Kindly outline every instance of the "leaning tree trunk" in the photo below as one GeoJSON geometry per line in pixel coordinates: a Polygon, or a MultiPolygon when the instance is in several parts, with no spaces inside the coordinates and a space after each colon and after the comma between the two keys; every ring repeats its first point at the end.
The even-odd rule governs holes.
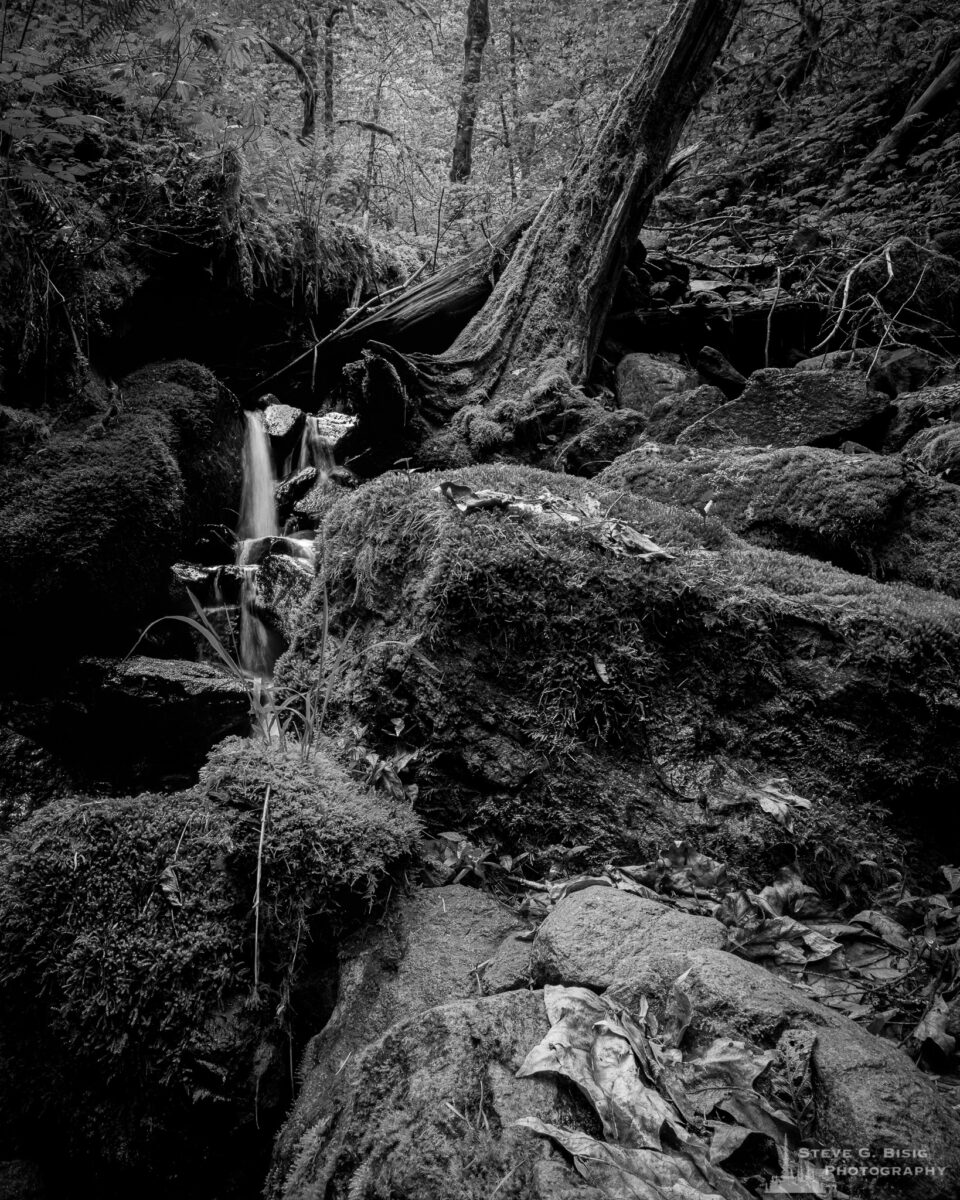
{"type": "Polygon", "coordinates": [[[741,0],[680,0],[616,101],[591,150],[582,152],[538,213],[485,304],[444,354],[406,356],[381,343],[370,342],[361,362],[347,368],[351,397],[360,418],[359,431],[367,442],[425,462],[444,462],[449,456],[445,436],[451,423],[474,456],[510,446],[546,412],[574,399],[570,386],[586,381],[627,251],[637,236],[685,122],[707,87],[711,66],[732,25],[741,0]]]}

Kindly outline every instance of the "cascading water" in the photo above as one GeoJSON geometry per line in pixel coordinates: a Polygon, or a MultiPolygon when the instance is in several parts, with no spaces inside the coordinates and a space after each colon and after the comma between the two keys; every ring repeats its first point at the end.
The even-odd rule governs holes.
{"type": "Polygon", "coordinates": [[[267,680],[271,678],[276,652],[275,640],[257,613],[257,566],[250,564],[252,544],[258,539],[278,536],[279,531],[275,496],[275,480],[269,436],[259,412],[246,412],[246,435],[243,454],[242,488],[238,534],[237,561],[242,571],[240,633],[240,658],[243,671],[267,680]]]}
{"type": "Polygon", "coordinates": [[[246,415],[246,434],[243,453],[243,476],[238,536],[242,540],[278,535],[278,526],[275,496],[275,478],[269,437],[260,413],[248,411],[246,415]]]}
{"type": "Polygon", "coordinates": [[[321,480],[325,481],[335,465],[332,443],[323,431],[323,418],[307,415],[301,442],[298,469],[312,466],[316,469],[321,480]]]}

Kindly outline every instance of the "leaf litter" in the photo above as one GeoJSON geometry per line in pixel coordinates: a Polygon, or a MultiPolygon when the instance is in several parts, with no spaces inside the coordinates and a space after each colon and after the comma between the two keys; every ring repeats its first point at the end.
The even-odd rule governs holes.
{"type": "MultiPolygon", "coordinates": [[[[816,1000],[902,1047],[921,1069],[933,1075],[943,1098],[960,1113],[960,867],[943,866],[944,891],[916,895],[896,873],[881,877],[863,910],[838,912],[790,866],[782,867],[764,888],[743,886],[722,863],[683,840],[670,843],[653,861],[567,875],[570,862],[590,848],[554,846],[536,854],[498,855],[493,845],[477,845],[460,833],[448,832],[423,841],[426,872],[435,884],[466,878],[505,895],[521,889],[519,908],[535,927],[563,897],[590,887],[609,887],[721,921],[726,930],[725,950],[764,966],[816,1000]],[[552,863],[539,879],[524,876],[544,855],[552,863]]],[[[778,1062],[753,1078],[770,1080],[767,1102],[759,1102],[745,1075],[721,1102],[708,1085],[711,1071],[729,1071],[726,1085],[749,1060],[734,1047],[699,1047],[696,1057],[680,1058],[678,1048],[694,1014],[680,978],[673,987],[663,1028],[652,1033],[646,1008],[636,1020],[590,993],[580,994],[578,1016],[569,1008],[565,1024],[556,1006],[550,1019],[560,1026],[525,1062],[525,1071],[550,1070],[566,1075],[603,1106],[601,1117],[612,1133],[627,1131],[630,1146],[608,1140],[599,1148],[584,1134],[559,1131],[529,1118],[527,1126],[565,1146],[583,1173],[616,1199],[665,1195],[683,1200],[701,1161],[720,1165],[744,1146],[783,1136],[805,1126],[804,1109],[813,1107],[809,1063],[813,1035],[801,1030],[786,1030],[777,1047],[778,1062]],[[658,1113],[660,1145],[632,1145],[653,1127],[658,1113]],[[649,1170],[659,1192],[631,1177],[649,1170]],[[689,1165],[681,1169],[674,1160],[693,1144],[689,1165]],[[658,1089],[663,1105],[636,1089],[658,1089]],[[688,1140],[675,1138],[678,1119],[688,1140]],[[629,1071],[640,1071],[639,1085],[629,1071]]],[[[785,780],[768,780],[779,793],[794,795],[785,780]]],[[[693,1194],[727,1196],[707,1191],[703,1176],[693,1194]]]]}
{"type": "Polygon", "coordinates": [[[443,481],[432,490],[464,514],[496,509],[516,514],[527,514],[551,524],[580,528],[603,548],[618,556],[630,556],[642,561],[671,560],[675,557],[634,526],[605,512],[595,497],[587,496],[581,501],[557,495],[547,490],[540,493],[533,499],[488,489],[475,490],[454,481],[443,481]]]}
{"type": "Polygon", "coordinates": [[[769,1159],[782,1165],[800,1143],[800,1131],[792,1115],[778,1107],[758,1089],[762,1080],[772,1080],[777,1055],[729,1038],[716,1038],[681,1051],[687,1025],[682,1014],[688,1002],[680,978],[670,999],[675,1008],[661,1028],[643,999],[635,1016],[605,997],[579,987],[545,986],[544,1002],[552,1027],[540,1044],[531,1050],[517,1074],[521,1077],[545,1074],[561,1076],[573,1082],[596,1111],[602,1125],[602,1141],[581,1130],[564,1129],[529,1115],[516,1123],[556,1143],[572,1156],[576,1169],[587,1182],[615,1200],[748,1200],[752,1193],[723,1166],[753,1136],[769,1142],[769,1159]]]}

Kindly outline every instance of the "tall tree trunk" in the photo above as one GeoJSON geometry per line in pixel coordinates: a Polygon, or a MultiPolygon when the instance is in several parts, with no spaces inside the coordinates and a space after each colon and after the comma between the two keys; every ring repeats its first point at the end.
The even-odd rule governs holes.
{"type": "MultiPolygon", "coordinates": [[[[635,241],[686,120],[707,88],[712,64],[731,28],[741,0],[678,0],[673,11],[610,111],[593,147],[581,153],[540,210],[484,306],[443,354],[405,356],[379,343],[371,343],[351,376],[361,428],[369,442],[399,442],[414,455],[452,421],[458,430],[482,416],[482,435],[465,439],[472,454],[509,446],[544,415],[577,404],[571,387],[586,381],[628,249],[635,241]]],[[[444,457],[427,446],[420,457],[426,462],[444,457]]]]}
{"type": "Polygon", "coordinates": [[[464,64],[450,177],[451,182],[465,182],[471,174],[473,136],[478,104],[483,55],[490,30],[488,6],[487,0],[468,0],[466,34],[464,42],[464,64]]]}
{"type": "Polygon", "coordinates": [[[325,31],[323,61],[323,96],[324,100],[323,115],[324,126],[328,140],[332,140],[334,125],[335,36],[334,28],[337,16],[345,11],[341,5],[328,4],[324,20],[325,31]]]}
{"type": "Polygon", "coordinates": [[[303,51],[301,60],[303,69],[301,98],[303,105],[303,115],[301,133],[303,139],[312,138],[316,127],[316,86],[319,64],[319,25],[314,14],[308,11],[305,19],[303,51]]]}

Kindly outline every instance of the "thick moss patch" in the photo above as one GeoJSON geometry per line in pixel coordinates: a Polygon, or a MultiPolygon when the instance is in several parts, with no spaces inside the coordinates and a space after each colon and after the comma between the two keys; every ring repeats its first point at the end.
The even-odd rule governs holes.
{"type": "Polygon", "coordinates": [[[0,1117],[5,1128],[19,1131],[20,1152],[60,1164],[103,1163],[105,1189],[136,1169],[139,1188],[160,1194],[229,1196],[245,1184],[244,1173],[261,1167],[268,1139],[291,1095],[290,1060],[324,1014],[317,1008],[334,983],[337,937],[367,915],[385,888],[388,874],[406,859],[419,826],[408,807],[359,791],[322,756],[307,761],[234,738],[214,752],[197,789],[174,796],[145,795],[134,799],[54,801],[15,830],[5,847],[0,889],[0,1001],[5,1015],[0,1040],[0,1117]],[[270,798],[260,861],[259,906],[255,905],[263,801],[269,786],[270,798]]]}
{"type": "Polygon", "coordinates": [[[806,554],[885,580],[899,580],[960,595],[960,488],[929,475],[898,455],[852,454],[812,447],[766,450],[749,448],[699,449],[648,444],[623,455],[601,475],[604,486],[691,508],[713,497],[711,516],[755,544],[806,554]]]}
{"type": "Polygon", "coordinates": [[[204,368],[188,363],[170,363],[138,371],[101,415],[57,432],[5,471],[0,486],[0,558],[4,565],[0,585],[0,616],[21,634],[14,649],[25,645],[33,656],[65,649],[129,648],[131,633],[144,618],[163,610],[169,566],[189,546],[203,524],[216,521],[233,523],[232,509],[239,491],[240,423],[235,401],[204,368]]]}
{"type": "MultiPolygon", "coordinates": [[[[931,593],[885,586],[803,557],[750,547],[719,526],[678,509],[577,479],[520,468],[492,466],[463,471],[457,481],[534,497],[544,491],[575,498],[595,494],[602,512],[628,520],[674,554],[672,561],[650,563],[610,554],[583,527],[500,510],[464,514],[433,491],[441,476],[391,474],[342,499],[330,510],[323,529],[333,633],[350,639],[333,693],[335,715],[344,725],[359,722],[380,754],[402,745],[420,749],[420,804],[429,819],[503,838],[511,848],[562,839],[590,844],[597,854],[635,853],[677,829],[666,809],[700,812],[697,802],[716,800],[728,775],[787,776],[799,793],[836,804],[935,802],[957,788],[960,741],[960,605],[931,593]]],[[[281,668],[286,680],[304,688],[312,678],[321,642],[324,583],[321,577],[301,615],[299,632],[281,668]]]]}

